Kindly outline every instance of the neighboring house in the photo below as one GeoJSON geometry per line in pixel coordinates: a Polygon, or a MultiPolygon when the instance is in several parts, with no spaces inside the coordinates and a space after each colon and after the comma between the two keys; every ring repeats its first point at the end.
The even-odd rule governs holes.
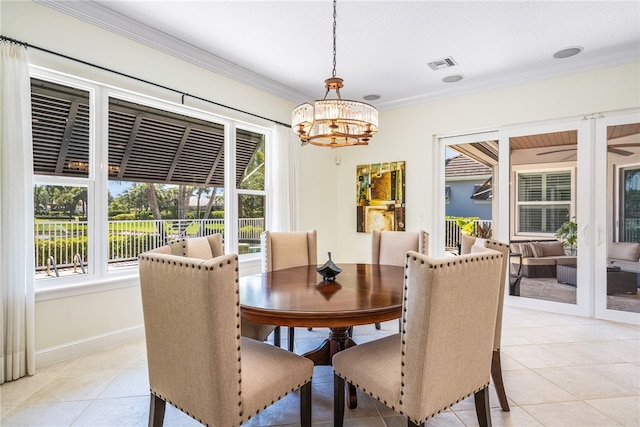
{"type": "Polygon", "coordinates": [[[492,194],[491,183],[492,173],[490,168],[463,155],[457,155],[446,160],[445,171],[445,193],[446,201],[445,212],[447,216],[459,216],[463,217],[476,216],[481,219],[488,220],[492,219],[492,194]]]}

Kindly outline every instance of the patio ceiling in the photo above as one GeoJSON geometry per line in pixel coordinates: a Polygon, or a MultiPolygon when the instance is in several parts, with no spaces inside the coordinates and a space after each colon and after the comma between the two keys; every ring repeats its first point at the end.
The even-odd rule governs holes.
{"type": "MultiPolygon", "coordinates": [[[[577,144],[577,131],[563,131],[561,132],[511,137],[510,142],[511,150],[550,149],[550,151],[536,150],[536,154],[553,154],[555,148],[559,151],[567,151],[577,144]]],[[[609,126],[607,133],[609,151],[621,155],[628,155],[630,149],[640,147],[640,143],[623,139],[636,135],[640,135],[640,123],[609,126]]],[[[454,150],[488,166],[495,166],[498,162],[498,140],[493,140],[456,145],[454,150]]]]}
{"type": "MultiPolygon", "coordinates": [[[[109,154],[108,175],[110,180],[224,187],[224,126],[219,124],[157,109],[122,100],[111,98],[109,104],[109,154]]],[[[88,177],[90,158],[90,114],[89,92],[49,82],[32,79],[32,105],[34,172],[43,175],[72,176],[88,177]]],[[[263,141],[263,135],[238,129],[236,133],[236,186],[240,183],[256,150],[263,141]]]]}

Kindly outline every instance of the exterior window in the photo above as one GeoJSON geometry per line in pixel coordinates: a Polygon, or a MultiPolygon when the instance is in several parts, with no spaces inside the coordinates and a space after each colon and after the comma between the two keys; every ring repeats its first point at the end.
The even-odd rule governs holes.
{"type": "Polygon", "coordinates": [[[89,228],[88,216],[91,211],[88,201],[88,189],[92,182],[90,178],[92,172],[90,160],[91,145],[90,130],[90,95],[89,91],[32,78],[32,115],[34,191],[34,242],[36,279],[42,279],[87,273],[92,232],[89,228]]]}
{"type": "Polygon", "coordinates": [[[260,252],[260,234],[265,228],[266,197],[265,184],[265,138],[263,134],[238,129],[236,133],[236,147],[249,147],[249,150],[236,150],[236,175],[238,182],[237,188],[238,202],[238,250],[239,254],[260,252]]]}
{"type": "Polygon", "coordinates": [[[109,103],[108,173],[109,180],[108,213],[109,224],[108,263],[111,270],[129,266],[136,262],[138,254],[179,238],[203,236],[224,232],[224,125],[179,114],[111,97],[109,103]]]}
{"type": "Polygon", "coordinates": [[[518,233],[554,234],[561,224],[570,219],[572,200],[572,175],[570,170],[565,171],[517,173],[517,199],[518,233]]]}
{"type": "Polygon", "coordinates": [[[619,236],[619,241],[630,242],[640,242],[640,167],[630,167],[621,169],[621,186],[620,219],[619,223],[621,228],[619,236]]]}
{"type": "Polygon", "coordinates": [[[451,187],[448,185],[446,185],[445,188],[445,203],[448,204],[451,202],[451,187]]]}
{"type": "Polygon", "coordinates": [[[35,224],[34,237],[36,257],[35,274],[38,279],[55,278],[82,281],[88,275],[101,277],[120,271],[135,271],[139,254],[179,238],[225,233],[225,224],[238,224],[238,249],[247,253],[260,252],[259,235],[264,230],[267,199],[265,188],[265,142],[268,131],[257,126],[251,131],[239,129],[234,133],[228,131],[237,124],[214,115],[138,96],[122,95],[115,89],[100,90],[100,85],[86,84],[87,89],[76,88],[76,80],[64,77],[68,85],[32,77],[32,92],[35,224]],[[238,212],[225,212],[225,194],[237,194],[238,212]],[[92,114],[92,105],[108,105],[103,117],[92,114]],[[235,133],[235,143],[224,143],[235,133]],[[227,159],[234,159],[235,164],[224,166],[227,159]],[[225,147],[231,147],[232,153],[225,153],[225,147]]]}

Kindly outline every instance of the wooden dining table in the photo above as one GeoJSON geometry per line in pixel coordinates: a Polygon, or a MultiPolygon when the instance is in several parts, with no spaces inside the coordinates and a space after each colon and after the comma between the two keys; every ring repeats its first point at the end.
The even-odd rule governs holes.
{"type": "MultiPolygon", "coordinates": [[[[348,332],[350,327],[396,319],[401,316],[404,278],[404,268],[400,266],[369,264],[338,264],[342,271],[332,280],[325,280],[317,271],[315,265],[297,267],[239,277],[241,315],[243,319],[264,324],[293,327],[326,327],[331,330],[327,339],[316,349],[304,354],[317,365],[331,365],[333,354],[356,344],[348,332]]],[[[357,404],[355,389],[351,387],[347,403],[350,408],[354,408],[357,404]]]]}

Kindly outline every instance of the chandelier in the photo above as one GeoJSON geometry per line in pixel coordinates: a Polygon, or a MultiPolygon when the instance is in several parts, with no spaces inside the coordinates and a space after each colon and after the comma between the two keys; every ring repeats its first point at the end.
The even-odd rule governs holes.
{"type": "Polygon", "coordinates": [[[342,99],[339,91],[343,86],[343,79],[336,77],[336,0],[333,0],[333,68],[332,77],[325,80],[326,93],[322,100],[316,100],[313,105],[309,103],[305,103],[298,106],[293,110],[291,123],[293,132],[299,137],[303,146],[309,144],[334,148],[353,145],[368,145],[368,141],[378,130],[378,113],[374,106],[362,102],[342,99]],[[335,91],[337,98],[326,99],[330,91],[335,91]]]}

